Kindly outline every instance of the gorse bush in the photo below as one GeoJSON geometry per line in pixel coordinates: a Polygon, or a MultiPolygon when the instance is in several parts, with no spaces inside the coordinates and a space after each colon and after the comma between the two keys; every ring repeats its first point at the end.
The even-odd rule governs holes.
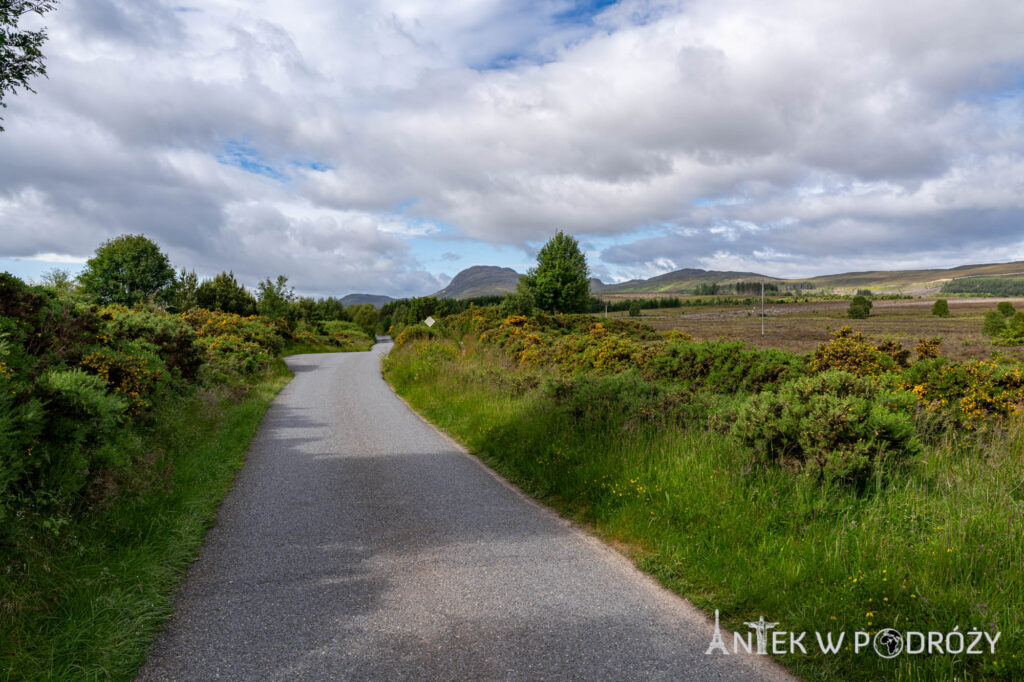
{"type": "Polygon", "coordinates": [[[943,358],[935,358],[916,363],[899,376],[900,387],[911,391],[917,396],[920,407],[949,426],[971,430],[997,423],[1010,416],[1019,415],[1024,409],[1024,375],[1019,362],[1006,359],[976,360],[959,363],[943,358]]]}
{"type": "Polygon", "coordinates": [[[552,380],[544,387],[557,408],[567,413],[572,419],[594,426],[609,426],[666,419],[671,419],[683,399],[683,395],[664,386],[645,380],[634,370],[612,375],[600,375],[578,374],[552,380]]]}
{"type": "MultiPolygon", "coordinates": [[[[938,357],[942,339],[919,339],[916,349],[917,362],[910,364],[911,350],[891,338],[877,341],[844,326],[807,357],[780,350],[755,348],[739,342],[693,341],[684,332],[655,333],[648,327],[624,321],[572,315],[502,316],[496,308],[472,308],[443,319],[433,328],[407,327],[396,346],[417,349],[422,342],[447,338],[498,351],[519,371],[533,371],[535,377],[545,377],[553,407],[574,419],[623,425],[664,419],[730,433],[735,441],[749,449],[755,461],[800,471],[822,482],[861,485],[917,452],[923,440],[932,441],[951,429],[967,426],[974,430],[994,425],[1024,409],[1021,366],[1017,361],[957,362],[938,357]]],[[[491,382],[521,390],[526,383],[520,378],[513,382],[491,382]]]]}
{"type": "Polygon", "coordinates": [[[699,385],[715,392],[724,393],[759,391],[766,387],[779,384],[807,373],[807,367],[802,358],[786,351],[753,348],[741,342],[723,342],[717,341],[689,342],[682,340],[670,342],[647,362],[643,372],[645,377],[651,380],[667,380],[693,386],[699,385]]]}
{"type": "Polygon", "coordinates": [[[136,339],[111,346],[101,346],[82,358],[81,366],[101,378],[112,393],[125,399],[132,415],[140,415],[151,406],[152,397],[158,389],[168,387],[169,375],[166,365],[159,356],[154,345],[140,339],[136,339]]]}
{"type": "Polygon", "coordinates": [[[30,518],[50,527],[61,527],[59,521],[88,504],[86,490],[109,470],[129,466],[113,439],[128,425],[149,423],[156,405],[186,389],[190,382],[238,382],[265,370],[284,346],[284,331],[280,322],[195,309],[178,316],[161,310],[110,305],[99,309],[77,305],[41,287],[31,287],[7,273],[0,275],[0,546],[13,547],[19,528],[26,528],[30,518]]]}
{"type": "Polygon", "coordinates": [[[797,379],[774,390],[767,390],[751,397],[741,409],[731,434],[737,442],[750,449],[758,462],[789,464],[820,480],[861,484],[874,475],[878,467],[912,456],[920,450],[912,415],[915,398],[909,391],[883,394],[872,380],[846,372],[832,370],[814,376],[797,379]]]}
{"type": "Polygon", "coordinates": [[[892,354],[884,352],[860,332],[855,332],[849,325],[832,332],[830,341],[819,346],[814,352],[810,362],[811,369],[816,372],[831,370],[841,370],[857,375],[876,375],[894,368],[897,363],[892,354]]]}
{"type": "Polygon", "coordinates": [[[915,351],[919,360],[935,358],[939,356],[941,347],[942,339],[938,337],[930,339],[919,339],[915,347],[915,351]]]}
{"type": "Polygon", "coordinates": [[[536,343],[520,354],[521,361],[528,364],[542,365],[548,360],[552,361],[565,371],[574,372],[594,371],[599,373],[620,372],[644,366],[653,354],[653,348],[647,344],[632,337],[628,334],[610,331],[600,322],[596,322],[584,333],[571,333],[558,338],[551,346],[551,354],[544,352],[545,346],[536,343]]]}
{"type": "Polygon", "coordinates": [[[115,343],[143,339],[154,347],[169,371],[179,378],[189,380],[194,378],[203,360],[195,330],[181,316],[163,313],[157,310],[131,309],[116,304],[101,309],[98,316],[101,321],[101,335],[105,341],[115,343]]]}
{"type": "Polygon", "coordinates": [[[406,326],[394,341],[396,347],[401,347],[411,343],[417,340],[422,340],[434,338],[437,333],[431,328],[424,324],[416,324],[418,325],[406,326]]]}

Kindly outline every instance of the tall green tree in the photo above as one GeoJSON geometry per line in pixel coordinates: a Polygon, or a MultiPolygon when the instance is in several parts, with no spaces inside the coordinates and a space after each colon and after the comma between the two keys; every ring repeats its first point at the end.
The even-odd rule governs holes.
{"type": "Polygon", "coordinates": [[[586,312],[589,307],[589,267],[576,239],[559,231],[543,247],[538,254],[536,267],[530,269],[528,273],[520,279],[519,286],[523,293],[531,296],[535,306],[541,310],[568,313],[586,312]]]}
{"type": "Polygon", "coordinates": [[[183,312],[199,305],[196,298],[199,285],[199,280],[195,270],[187,271],[182,267],[168,288],[165,295],[169,309],[175,312],[183,312]]]}
{"type": "Polygon", "coordinates": [[[42,284],[51,289],[61,298],[70,298],[75,292],[77,284],[73,276],[67,270],[63,269],[54,268],[42,274],[42,284]]]}
{"type": "Polygon", "coordinates": [[[260,315],[274,319],[287,320],[291,309],[291,304],[296,298],[293,288],[287,286],[287,276],[279,275],[275,281],[271,281],[269,277],[257,285],[257,308],[260,315]]]}
{"type": "MultiPolygon", "coordinates": [[[[47,37],[45,27],[35,31],[19,29],[18,25],[21,18],[28,14],[35,13],[41,16],[55,8],[56,3],[52,1],[24,0],[0,0],[0,108],[6,108],[5,94],[16,94],[18,87],[34,93],[28,82],[34,77],[47,75],[41,48],[47,37]]],[[[0,133],[5,129],[0,124],[0,133]]]]}
{"type": "Polygon", "coordinates": [[[175,273],[167,257],[155,242],[142,235],[123,235],[105,242],[97,249],[93,258],[88,261],[78,279],[84,294],[96,302],[103,304],[117,303],[130,306],[148,300],[153,300],[173,282],[175,273]]]}
{"type": "Polygon", "coordinates": [[[379,320],[379,314],[376,308],[370,303],[349,306],[346,310],[352,321],[366,332],[369,336],[373,337],[376,332],[377,325],[379,320]]]}
{"type": "Polygon", "coordinates": [[[434,297],[414,297],[409,300],[409,309],[408,316],[410,324],[415,324],[424,320],[428,317],[434,315],[438,305],[438,300],[434,297]]]}
{"type": "Polygon", "coordinates": [[[210,280],[205,280],[199,286],[196,293],[196,299],[199,307],[247,316],[257,314],[257,301],[235,278],[232,272],[222,272],[210,280]]]}

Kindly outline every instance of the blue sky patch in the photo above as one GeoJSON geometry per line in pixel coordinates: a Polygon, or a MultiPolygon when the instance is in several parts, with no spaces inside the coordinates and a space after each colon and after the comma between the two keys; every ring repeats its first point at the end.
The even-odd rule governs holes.
{"type": "Polygon", "coordinates": [[[607,8],[616,4],[617,0],[583,0],[578,2],[574,2],[570,8],[555,15],[555,19],[562,24],[590,24],[597,15],[607,8]]]}
{"type": "Polygon", "coordinates": [[[255,148],[248,143],[241,140],[228,140],[224,146],[224,151],[216,157],[218,162],[224,165],[233,166],[254,174],[261,175],[282,182],[289,181],[289,176],[267,163],[255,148]]]}

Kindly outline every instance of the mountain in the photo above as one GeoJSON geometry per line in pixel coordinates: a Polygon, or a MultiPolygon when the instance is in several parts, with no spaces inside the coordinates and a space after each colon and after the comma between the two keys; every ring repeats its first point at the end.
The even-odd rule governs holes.
{"type": "Polygon", "coordinates": [[[450,298],[461,299],[484,296],[499,295],[515,291],[521,274],[510,268],[494,266],[473,266],[458,273],[445,288],[431,295],[440,298],[450,298]]]}
{"type": "Polygon", "coordinates": [[[751,281],[782,282],[783,280],[751,272],[715,271],[687,268],[663,274],[644,280],[635,280],[614,284],[605,284],[598,281],[600,285],[596,290],[592,282],[591,289],[592,293],[610,294],[625,293],[635,294],[640,293],[656,295],[667,294],[688,293],[701,284],[727,284],[743,281],[751,281]]]}
{"type": "Polygon", "coordinates": [[[396,299],[389,296],[358,293],[353,293],[342,297],[341,302],[345,305],[360,305],[368,303],[372,304],[376,308],[380,308],[384,305],[396,299]]]}

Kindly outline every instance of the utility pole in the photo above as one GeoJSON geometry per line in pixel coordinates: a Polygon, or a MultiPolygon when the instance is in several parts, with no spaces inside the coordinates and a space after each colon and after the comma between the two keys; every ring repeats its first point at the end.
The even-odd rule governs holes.
{"type": "Polygon", "coordinates": [[[764,336],[764,283],[762,279],[761,284],[761,335],[764,336]]]}
{"type": "Polygon", "coordinates": [[[605,307],[604,318],[607,319],[608,313],[608,303],[606,300],[605,305],[605,307]]]}

